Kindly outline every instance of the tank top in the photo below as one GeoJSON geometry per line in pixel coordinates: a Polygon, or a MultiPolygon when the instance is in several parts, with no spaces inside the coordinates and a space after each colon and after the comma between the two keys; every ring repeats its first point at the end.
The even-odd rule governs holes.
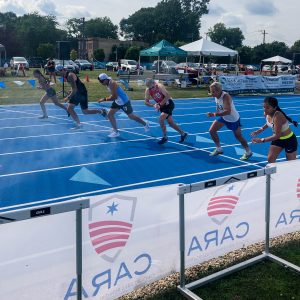
{"type": "MultiPolygon", "coordinates": [[[[155,85],[153,88],[149,89],[149,93],[152,98],[153,98],[155,102],[160,103],[164,100],[165,96],[163,94],[160,90],[158,86],[159,85],[155,85]]],[[[167,100],[166,105],[168,105],[168,101],[167,100]]]]}
{"type": "Polygon", "coordinates": [[[77,94],[78,93],[83,94],[87,94],[87,91],[85,86],[81,81],[77,75],[75,73],[76,79],[77,94]]]}
{"type": "MultiPolygon", "coordinates": [[[[114,101],[119,105],[121,106],[127,104],[125,103],[129,102],[129,98],[128,96],[120,86],[118,86],[116,91],[118,96],[114,101]]],[[[110,86],[111,81],[109,81],[109,84],[107,88],[110,93],[112,93],[110,86]]]]}
{"type": "MultiPolygon", "coordinates": [[[[234,122],[238,121],[240,117],[239,114],[236,109],[234,104],[232,100],[231,101],[231,113],[228,115],[222,116],[223,119],[228,122],[234,122]]],[[[216,107],[217,105],[217,111],[220,112],[224,112],[224,105],[223,100],[224,102],[224,97],[227,93],[223,91],[219,99],[215,97],[216,107]]]]}
{"type": "MultiPolygon", "coordinates": [[[[268,127],[272,129],[273,133],[274,131],[274,120],[273,122],[276,113],[278,112],[276,111],[273,116],[271,122],[269,122],[267,116],[266,119],[266,123],[268,127]]],[[[289,125],[287,120],[282,126],[281,131],[282,132],[287,131],[285,130],[289,129],[289,125]]]]}

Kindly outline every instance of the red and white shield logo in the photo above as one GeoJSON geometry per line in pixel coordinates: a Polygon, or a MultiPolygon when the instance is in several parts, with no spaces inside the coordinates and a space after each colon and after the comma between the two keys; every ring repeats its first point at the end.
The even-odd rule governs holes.
{"type": "Polygon", "coordinates": [[[131,233],[135,211],[137,201],[137,197],[130,197],[116,194],[95,203],[90,206],[89,213],[89,232],[92,244],[97,254],[101,255],[102,258],[110,262],[114,262],[125,246],[131,233]]]}
{"type": "Polygon", "coordinates": [[[227,184],[222,186],[215,191],[213,195],[210,199],[207,208],[207,212],[209,217],[211,217],[212,221],[219,225],[221,225],[228,217],[232,212],[236,206],[242,192],[248,181],[242,181],[240,182],[236,182],[227,184]]]}

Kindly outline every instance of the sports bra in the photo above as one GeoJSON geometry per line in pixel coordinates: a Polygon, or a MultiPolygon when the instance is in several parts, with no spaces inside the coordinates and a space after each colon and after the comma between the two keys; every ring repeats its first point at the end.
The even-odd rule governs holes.
{"type": "MultiPolygon", "coordinates": [[[[276,111],[273,116],[272,118],[272,122],[270,122],[268,121],[268,117],[266,117],[266,123],[268,127],[272,129],[273,132],[274,130],[274,120],[273,122],[276,113],[278,112],[276,111]]],[[[287,120],[282,126],[281,131],[282,132],[287,131],[285,130],[289,129],[289,124],[287,120]]]]}

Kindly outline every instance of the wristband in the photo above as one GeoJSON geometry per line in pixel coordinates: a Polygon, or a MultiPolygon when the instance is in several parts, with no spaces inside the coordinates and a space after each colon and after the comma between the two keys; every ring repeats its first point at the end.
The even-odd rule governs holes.
{"type": "Polygon", "coordinates": [[[265,142],[265,138],[261,138],[261,142],[264,143],[265,142]]]}

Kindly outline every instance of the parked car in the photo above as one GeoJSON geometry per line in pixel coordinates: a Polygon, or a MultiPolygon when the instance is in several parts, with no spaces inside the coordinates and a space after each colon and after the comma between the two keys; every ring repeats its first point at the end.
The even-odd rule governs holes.
{"type": "Polygon", "coordinates": [[[178,73],[176,69],[177,64],[173,61],[162,60],[160,61],[154,61],[152,65],[152,68],[153,72],[158,73],[158,69],[160,73],[176,74],[178,73]]]}
{"type": "Polygon", "coordinates": [[[271,66],[272,65],[264,65],[262,68],[262,72],[271,72],[272,71],[271,66]]]}
{"type": "Polygon", "coordinates": [[[29,67],[29,64],[27,60],[25,59],[27,58],[21,57],[12,57],[12,59],[10,61],[10,66],[11,68],[16,70],[18,67],[18,65],[23,64],[28,71],[29,67]]]}
{"type": "MultiPolygon", "coordinates": [[[[278,74],[292,74],[292,70],[290,66],[291,65],[277,65],[278,69],[278,74]]],[[[275,71],[275,66],[273,66],[272,70],[275,71]]]]}
{"type": "Polygon", "coordinates": [[[109,62],[107,63],[106,63],[105,67],[106,71],[117,71],[118,69],[118,62],[109,62]]]}
{"type": "Polygon", "coordinates": [[[65,60],[64,63],[64,65],[72,65],[74,68],[76,74],[79,74],[80,69],[79,67],[74,61],[70,60],[65,60]]]}
{"type": "Polygon", "coordinates": [[[103,62],[95,61],[95,60],[91,63],[93,64],[93,68],[96,69],[106,69],[106,64],[103,62]]]}
{"type": "Polygon", "coordinates": [[[185,73],[191,74],[197,76],[198,76],[199,73],[202,73],[203,69],[203,68],[200,67],[199,64],[190,62],[185,62],[177,64],[176,69],[178,73],[181,73],[183,71],[185,73]]]}
{"type": "Polygon", "coordinates": [[[92,65],[89,61],[82,59],[76,59],[74,62],[79,66],[80,70],[93,70],[93,63],[92,65]]]}
{"type": "MultiPolygon", "coordinates": [[[[73,63],[75,62],[70,63],[70,60],[62,60],[54,59],[55,65],[55,71],[56,75],[60,75],[62,69],[65,68],[69,71],[76,73],[77,73],[77,70],[73,63]]],[[[49,75],[47,68],[47,64],[44,65],[45,74],[49,75]]],[[[77,67],[78,69],[78,66],[77,67]]]]}
{"type": "MultiPolygon", "coordinates": [[[[120,60],[122,70],[124,68],[126,69],[124,70],[130,73],[130,74],[134,74],[138,72],[138,65],[137,61],[133,60],[123,59],[120,60]]],[[[143,74],[144,70],[145,69],[141,66],[139,66],[139,73],[142,74],[143,74]]]]}

